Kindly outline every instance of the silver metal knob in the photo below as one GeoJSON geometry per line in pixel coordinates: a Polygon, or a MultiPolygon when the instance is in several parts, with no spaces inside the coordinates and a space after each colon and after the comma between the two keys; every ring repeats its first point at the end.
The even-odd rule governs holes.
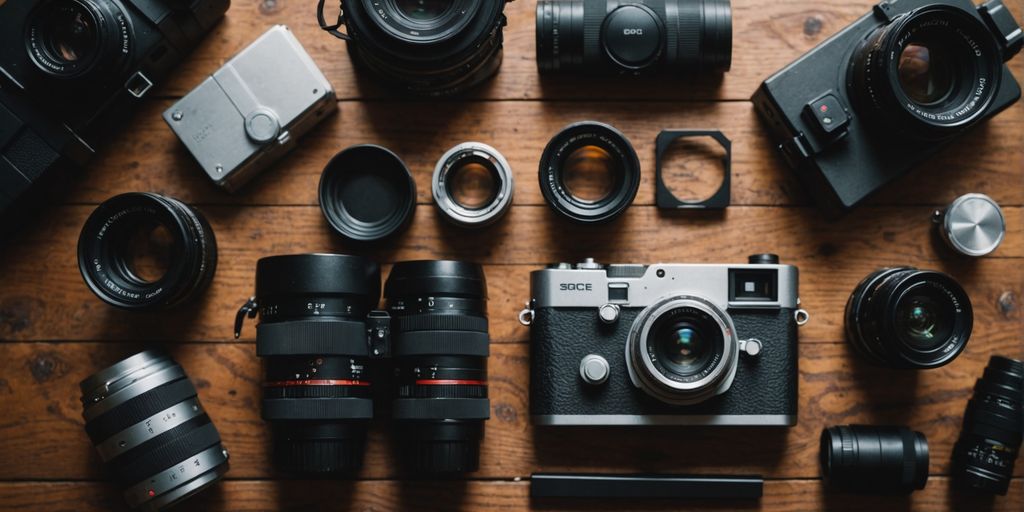
{"type": "Polygon", "coordinates": [[[620,313],[620,309],[618,305],[612,304],[605,304],[599,307],[599,317],[601,321],[607,324],[611,324],[617,321],[620,313]]]}
{"type": "Polygon", "coordinates": [[[576,269],[594,270],[598,270],[604,267],[592,258],[587,258],[582,262],[577,264],[576,269]]]}
{"type": "Polygon", "coordinates": [[[933,219],[938,225],[941,236],[952,249],[964,255],[977,257],[986,255],[994,251],[1003,241],[1005,234],[1005,218],[998,204],[987,195],[973,193],[964,195],[956,199],[944,210],[935,212],[933,219]]]}
{"type": "Polygon", "coordinates": [[[606,359],[599,355],[591,354],[582,358],[580,365],[580,375],[584,382],[593,385],[599,385],[606,382],[610,374],[610,366],[606,359]]]}

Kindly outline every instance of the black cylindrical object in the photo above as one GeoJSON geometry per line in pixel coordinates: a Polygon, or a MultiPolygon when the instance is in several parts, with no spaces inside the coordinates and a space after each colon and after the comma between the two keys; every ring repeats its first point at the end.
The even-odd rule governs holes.
{"type": "Polygon", "coordinates": [[[826,484],[848,491],[872,494],[906,494],[925,488],[929,472],[929,452],[927,440],[923,434],[905,427],[885,426],[849,425],[831,427],[823,430],[820,441],[820,459],[821,473],[826,484]]]}
{"type": "Polygon", "coordinates": [[[369,242],[384,239],[408,227],[415,213],[416,205],[416,185],[409,170],[401,159],[388,149],[376,145],[364,144],[349,147],[339,153],[328,162],[321,176],[318,192],[321,211],[330,225],[339,235],[356,242],[369,242]]]}

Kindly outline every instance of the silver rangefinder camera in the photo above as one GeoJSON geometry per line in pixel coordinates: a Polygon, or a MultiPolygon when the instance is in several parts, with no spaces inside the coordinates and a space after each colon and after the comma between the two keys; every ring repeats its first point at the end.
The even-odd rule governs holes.
{"type": "Polygon", "coordinates": [[[297,140],[322,119],[338,108],[333,88],[295,37],[286,26],[277,24],[240,52],[188,94],[163,113],[164,119],[214,183],[232,193],[257,174],[294,147],[297,140]]]}

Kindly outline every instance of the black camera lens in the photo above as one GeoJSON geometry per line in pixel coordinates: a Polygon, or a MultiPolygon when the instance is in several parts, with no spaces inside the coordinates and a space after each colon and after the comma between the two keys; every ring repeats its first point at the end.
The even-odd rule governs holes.
{"type": "Polygon", "coordinates": [[[211,227],[199,211],[173,198],[150,193],[128,193],[113,197],[100,205],[88,218],[81,232],[78,245],[78,264],[87,286],[101,299],[110,305],[129,310],[155,310],[169,308],[188,301],[196,296],[208,286],[214,274],[217,261],[216,241],[211,227]]]}
{"type": "Polygon", "coordinates": [[[478,470],[480,443],[484,434],[483,421],[490,417],[490,408],[487,391],[487,358],[489,354],[488,323],[486,313],[486,283],[483,269],[477,264],[454,261],[409,261],[397,263],[389,274],[384,293],[388,309],[393,319],[395,369],[397,390],[393,408],[393,417],[398,423],[398,438],[407,464],[411,471],[429,473],[454,473],[478,470]]]}
{"type": "Polygon", "coordinates": [[[870,275],[858,285],[847,304],[845,319],[847,338],[856,350],[876,364],[898,368],[926,369],[939,367],[949,363],[963,351],[969,339],[973,323],[973,314],[970,300],[963,288],[950,276],[937,272],[904,267],[880,270],[870,275]]]}
{"type": "Polygon", "coordinates": [[[181,366],[161,351],[145,351],[125,359],[85,379],[80,384],[86,431],[114,479],[125,488],[124,497],[131,508],[155,511],[165,510],[196,494],[219,480],[229,469],[228,456],[217,430],[199,401],[196,390],[181,366]]]}
{"type": "Polygon", "coordinates": [[[323,171],[319,186],[319,200],[321,209],[328,222],[337,233],[350,240],[358,242],[366,242],[384,239],[408,227],[414,215],[416,207],[416,186],[411,174],[403,161],[388,149],[374,145],[358,145],[347,148],[332,158],[323,171]]]}
{"type": "Polygon", "coordinates": [[[595,122],[582,122],[568,125],[548,143],[541,157],[539,172],[539,180],[542,193],[549,205],[558,213],[573,221],[586,224],[610,221],[620,215],[632,204],[638,190],[640,181],[640,163],[634,148],[621,132],[606,124],[595,122]]]}
{"type": "Polygon", "coordinates": [[[27,26],[26,49],[38,69],[50,76],[66,79],[79,77],[125,58],[124,48],[129,47],[129,28],[125,17],[118,7],[108,0],[49,0],[39,4],[29,18],[27,26]]]}
{"type": "Polygon", "coordinates": [[[657,361],[673,374],[683,376],[693,376],[705,370],[713,355],[720,356],[723,343],[721,331],[716,325],[705,325],[710,321],[685,310],[679,310],[659,319],[652,330],[654,338],[648,344],[653,360],[657,361]]]}
{"type": "Polygon", "coordinates": [[[981,493],[1006,495],[1012,478],[1015,460],[1018,456],[1024,432],[1024,362],[999,356],[992,356],[981,379],[976,382],[973,396],[969,401],[965,412],[961,434],[953,450],[953,476],[958,485],[981,493]]]}
{"type": "Polygon", "coordinates": [[[626,2],[563,0],[539,0],[536,9],[536,45],[538,67],[542,71],[568,71],[599,72],[611,69],[626,72],[637,72],[648,68],[659,67],[679,72],[726,71],[731,67],[732,42],[732,18],[729,0],[667,0],[663,2],[633,3],[626,2]]]}
{"type": "Polygon", "coordinates": [[[262,258],[257,262],[255,299],[258,306],[257,354],[266,361],[262,417],[273,425],[274,464],[284,472],[325,473],[353,471],[361,467],[368,421],[372,416],[372,369],[368,366],[370,355],[367,340],[367,317],[380,298],[380,274],[378,265],[361,257],[329,254],[305,254],[262,258]]]}
{"type": "MultiPolygon", "coordinates": [[[[342,0],[343,20],[347,28],[350,53],[356,62],[387,81],[415,94],[435,96],[457,94],[479,84],[496,73],[502,61],[502,29],[506,22],[503,12],[505,0],[342,0]]],[[[330,28],[321,22],[322,28],[330,28]]]]}
{"type": "Polygon", "coordinates": [[[895,127],[904,136],[932,140],[949,137],[985,117],[998,88],[991,85],[1000,83],[1003,65],[1002,54],[988,27],[979,19],[958,6],[944,5],[929,5],[899,16],[878,28],[855,50],[850,69],[850,88],[855,99],[869,107],[876,122],[887,127],[895,127]]]}
{"type": "Polygon", "coordinates": [[[820,463],[822,476],[826,484],[851,492],[878,494],[906,494],[925,488],[929,473],[929,450],[927,440],[923,434],[904,427],[849,425],[831,427],[823,430],[820,440],[820,463]]]}

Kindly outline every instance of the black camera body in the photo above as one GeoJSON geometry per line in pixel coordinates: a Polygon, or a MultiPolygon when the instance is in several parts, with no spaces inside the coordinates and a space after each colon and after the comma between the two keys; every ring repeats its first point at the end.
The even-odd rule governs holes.
{"type": "Polygon", "coordinates": [[[595,265],[592,260],[576,265],[561,264],[531,273],[532,300],[527,313],[531,330],[530,412],[534,425],[614,425],[793,426],[797,420],[798,386],[798,327],[805,313],[797,307],[798,269],[769,259],[746,265],[595,265]],[[708,341],[703,358],[699,348],[689,353],[690,360],[675,365],[671,355],[658,350],[665,318],[679,322],[668,330],[670,346],[680,347],[680,339],[708,341]],[[655,380],[681,375],[667,387],[655,380]],[[725,335],[715,337],[716,324],[725,335]],[[720,379],[713,376],[721,368],[720,379]]]}
{"type": "Polygon", "coordinates": [[[36,1],[9,1],[0,7],[0,181],[0,224],[19,222],[12,218],[14,211],[31,200],[22,197],[38,189],[39,182],[52,180],[52,171],[68,164],[84,165],[113,132],[123,126],[134,109],[156,83],[160,83],[226,12],[230,0],[40,0],[36,1]]]}
{"type": "Polygon", "coordinates": [[[968,0],[899,0],[877,4],[872,11],[763,82],[751,99],[787,163],[793,168],[824,212],[834,218],[864,200],[869,195],[935,153],[968,128],[999,113],[1020,99],[1021,89],[1004,62],[1018,53],[1023,39],[1019,27],[1000,0],[994,0],[977,7],[968,0]]]}

